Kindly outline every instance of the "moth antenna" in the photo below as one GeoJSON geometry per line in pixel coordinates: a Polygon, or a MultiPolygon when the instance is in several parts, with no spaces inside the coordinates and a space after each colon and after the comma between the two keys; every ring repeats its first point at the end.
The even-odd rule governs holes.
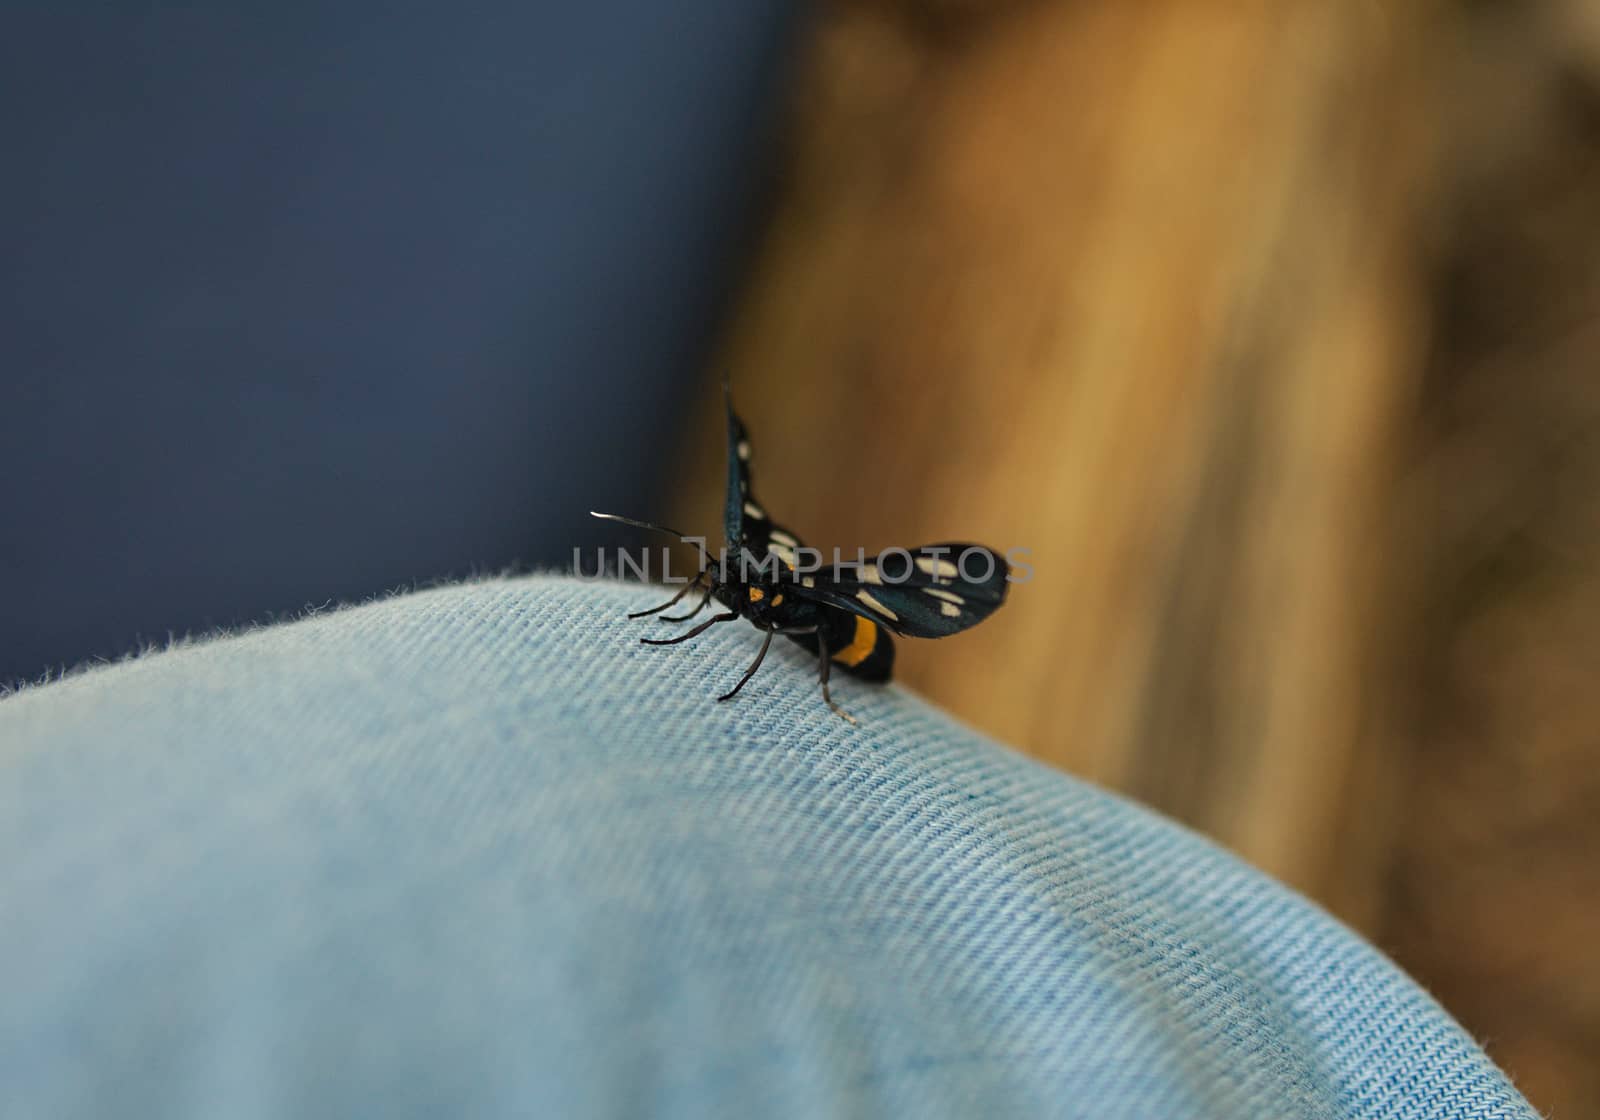
{"type": "Polygon", "coordinates": [[[703,569],[708,569],[712,567],[709,556],[700,538],[691,538],[675,529],[613,514],[594,511],[590,511],[592,516],[599,519],[611,521],[637,528],[656,532],[675,537],[684,543],[693,544],[699,551],[703,569]]]}

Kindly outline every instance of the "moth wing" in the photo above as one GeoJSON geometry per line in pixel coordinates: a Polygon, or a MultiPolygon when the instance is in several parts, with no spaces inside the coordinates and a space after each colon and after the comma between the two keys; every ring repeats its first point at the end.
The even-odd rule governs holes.
{"type": "MultiPolygon", "coordinates": [[[[730,550],[747,550],[759,564],[772,555],[783,566],[792,569],[797,563],[798,549],[805,547],[793,532],[773,521],[755,496],[753,489],[750,464],[752,456],[751,443],[746,427],[732,407],[731,395],[725,382],[725,402],[728,425],[728,453],[724,524],[725,538],[730,550]]],[[[728,558],[730,564],[738,564],[740,557],[735,554],[728,558]]]]}
{"type": "Polygon", "coordinates": [[[796,588],[797,595],[873,620],[894,633],[909,637],[938,638],[961,632],[983,621],[1003,604],[1007,593],[1009,568],[1002,556],[987,547],[965,543],[925,545],[913,550],[890,550],[859,563],[823,568],[812,577],[815,586],[796,588]]]}

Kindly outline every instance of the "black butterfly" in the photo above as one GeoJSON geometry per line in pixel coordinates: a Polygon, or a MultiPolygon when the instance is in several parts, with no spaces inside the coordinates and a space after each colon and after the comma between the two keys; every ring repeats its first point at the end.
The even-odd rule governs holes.
{"type": "Polygon", "coordinates": [[[713,625],[744,617],[766,633],[758,655],[735,686],[717,700],[727,701],[737,694],[761,666],[775,634],[783,635],[818,655],[823,697],[832,710],[850,722],[856,721],[830,699],[829,678],[831,663],[861,679],[883,683],[891,678],[894,656],[892,635],[939,639],[980,623],[1004,602],[1010,568],[996,551],[982,546],[960,543],[924,546],[913,550],[893,549],[862,561],[822,563],[819,554],[805,548],[795,534],[771,520],[752,492],[750,471],[751,443],[724,384],[729,436],[724,528],[727,546],[717,563],[696,540],[671,529],[610,514],[594,513],[595,517],[665,533],[696,543],[700,553],[700,573],[665,604],[627,616],[639,619],[669,609],[694,590],[702,592],[697,606],[686,614],[662,617],[664,621],[680,622],[695,618],[714,598],[727,609],[676,638],[640,640],[647,645],[671,645],[689,640],[713,625]]]}

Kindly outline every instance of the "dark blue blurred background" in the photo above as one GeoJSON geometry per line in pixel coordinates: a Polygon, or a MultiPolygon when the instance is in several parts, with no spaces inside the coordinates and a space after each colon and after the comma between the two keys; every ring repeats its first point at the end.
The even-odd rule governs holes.
{"type": "Polygon", "coordinates": [[[609,538],[587,509],[648,510],[738,261],[781,100],[793,7],[745,0],[627,0],[582,4],[536,2],[467,4],[8,4],[0,49],[0,96],[6,109],[0,307],[0,474],[5,479],[0,545],[0,682],[131,649],[137,642],[508,564],[569,564],[572,548],[609,538]]]}

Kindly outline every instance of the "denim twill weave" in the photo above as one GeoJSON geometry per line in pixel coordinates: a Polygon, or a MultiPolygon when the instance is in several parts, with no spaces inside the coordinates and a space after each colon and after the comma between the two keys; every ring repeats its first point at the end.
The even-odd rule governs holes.
{"type": "Polygon", "coordinates": [[[836,695],[862,722],[850,729],[823,707],[807,655],[784,642],[735,703],[713,703],[753,655],[760,636],[740,622],[675,650],[643,648],[622,613],[660,599],[655,589],[534,577],[443,588],[154,654],[0,699],[0,1114],[9,1117],[810,1117],[1359,1118],[1365,1120],[1529,1118],[1535,1114],[1460,1027],[1379,954],[1310,904],[1184,829],[975,735],[903,691],[836,679],[836,695]]]}

